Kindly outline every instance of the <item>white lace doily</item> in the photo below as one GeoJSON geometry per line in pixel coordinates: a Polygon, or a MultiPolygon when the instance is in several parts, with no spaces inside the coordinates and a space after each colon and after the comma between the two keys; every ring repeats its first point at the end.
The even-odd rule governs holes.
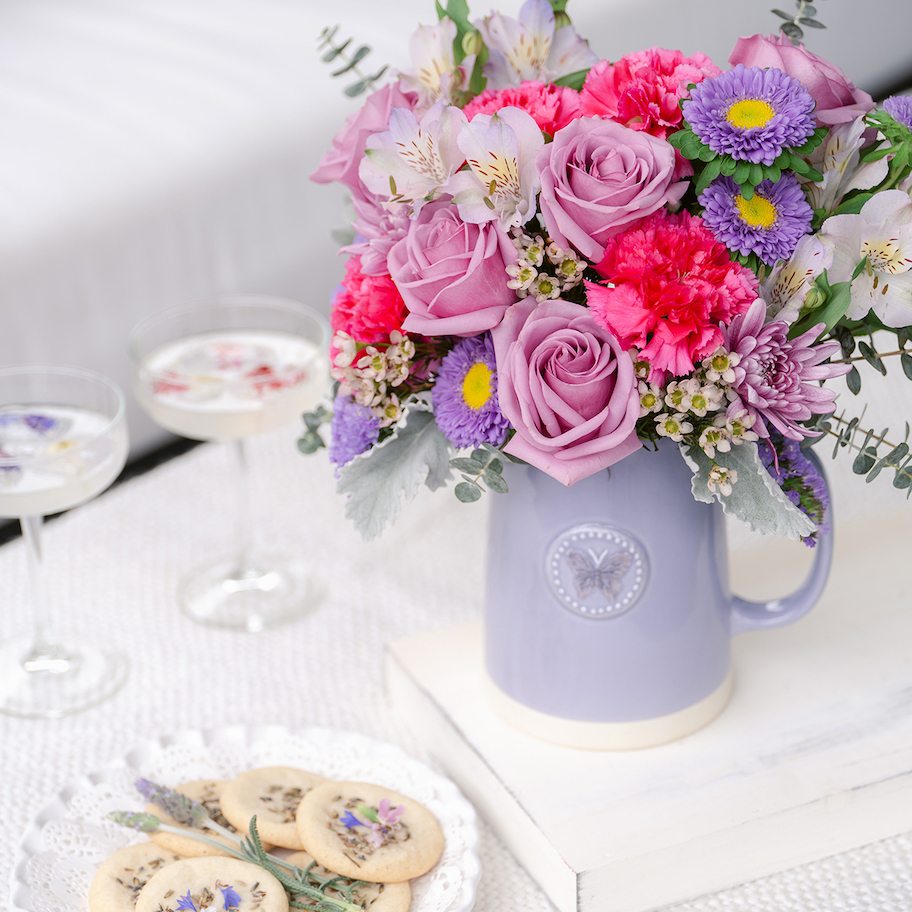
{"type": "Polygon", "coordinates": [[[145,803],[132,783],[140,776],[171,787],[199,778],[227,779],[254,767],[281,765],[299,767],[333,779],[375,782],[405,794],[427,806],[435,815],[445,833],[444,855],[429,873],[412,881],[413,899],[410,912],[468,912],[473,906],[481,867],[476,852],[478,834],[474,810],[454,784],[394,746],[353,733],[313,727],[292,732],[280,726],[234,726],[204,731],[190,731],[146,742],[131,750],[122,760],[99,771],[85,775],[65,788],[40,812],[23,835],[12,877],[12,912],[88,912],[87,891],[98,864],[119,847],[147,838],[105,819],[113,810],[143,810],[145,803]]]}

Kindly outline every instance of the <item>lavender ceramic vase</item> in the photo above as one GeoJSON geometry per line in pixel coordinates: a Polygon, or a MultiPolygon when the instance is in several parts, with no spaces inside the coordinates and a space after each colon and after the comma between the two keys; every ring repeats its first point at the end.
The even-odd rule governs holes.
{"type": "Polygon", "coordinates": [[[643,450],[568,488],[531,466],[508,466],[509,495],[491,497],[485,626],[485,659],[489,696],[496,710],[516,727],[544,739],[569,746],[602,749],[639,748],[674,740],[705,726],[724,709],[732,689],[730,637],[739,632],[785,625],[808,613],[824,589],[832,558],[832,534],[820,534],[812,569],[801,589],[786,598],[759,604],[733,596],[729,588],[724,520],[720,505],[695,502],[691,492],[691,472],[674,445],[662,445],[658,452],[643,450]]]}

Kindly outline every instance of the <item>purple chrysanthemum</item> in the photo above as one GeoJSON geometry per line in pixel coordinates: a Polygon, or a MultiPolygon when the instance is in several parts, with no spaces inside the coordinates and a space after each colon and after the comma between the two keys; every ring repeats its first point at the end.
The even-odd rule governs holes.
{"type": "Polygon", "coordinates": [[[821,364],[840,349],[839,342],[814,345],[822,327],[821,323],[793,339],[788,339],[789,325],[778,320],[764,325],[767,304],[759,297],[746,313],[735,316],[730,325],[722,328],[725,350],[740,355],[740,362],[734,367],[735,379],[731,386],[735,396],[727,411],[729,416],[737,416],[745,410],[759,419],[752,429],[762,438],[768,439],[771,432],[767,425],[789,439],[800,440],[809,435],[809,431],[797,423],[817,415],[830,413],[834,407],[834,392],[819,386],[818,381],[845,374],[851,367],[847,364],[821,364]]]}
{"type": "Polygon", "coordinates": [[[713,181],[699,197],[699,202],[704,208],[703,219],[718,239],[731,250],[747,255],[754,253],[764,262],[770,265],[791,256],[801,238],[809,232],[814,213],[797,178],[792,173],[786,173],[775,183],[764,179],[755,189],[751,201],[744,198],[738,185],[729,177],[720,177],[713,181]]]}
{"type": "Polygon", "coordinates": [[[458,447],[473,447],[487,442],[497,447],[505,442],[510,423],[501,413],[497,395],[497,374],[493,343],[489,333],[461,339],[450,353],[443,358],[433,390],[433,404],[437,424],[444,436],[458,447]]]}
{"type": "Polygon", "coordinates": [[[774,433],[768,442],[769,446],[760,448],[759,453],[761,461],[769,473],[792,503],[796,506],[816,524],[817,530],[801,540],[808,546],[815,547],[817,535],[827,531],[830,526],[825,521],[829,500],[829,495],[825,481],[815,465],[807,457],[798,442],[774,433]]]}
{"type": "Polygon", "coordinates": [[[912,96],[904,95],[895,95],[889,97],[883,102],[883,106],[887,113],[898,123],[912,131],[912,96]]]}
{"type": "Polygon", "coordinates": [[[691,97],[682,104],[683,115],[695,135],[713,151],[740,160],[771,165],[783,150],[801,146],[812,136],[816,123],[813,113],[814,99],[802,83],[776,68],[746,67],[740,64],[714,78],[704,80],[691,89],[691,97]]]}
{"type": "Polygon", "coordinates": [[[379,435],[379,422],[370,409],[343,395],[338,395],[334,402],[328,451],[330,461],[339,466],[343,466],[375,444],[379,435]]]}

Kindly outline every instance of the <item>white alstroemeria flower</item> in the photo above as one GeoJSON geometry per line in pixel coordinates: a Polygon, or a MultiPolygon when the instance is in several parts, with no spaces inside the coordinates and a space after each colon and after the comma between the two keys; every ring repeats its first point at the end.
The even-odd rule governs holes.
{"type": "Polygon", "coordinates": [[[409,51],[413,66],[413,72],[401,74],[401,81],[418,92],[416,110],[424,111],[440,100],[454,104],[456,92],[466,89],[475,61],[475,55],[469,55],[457,68],[453,50],[453,42],[457,35],[457,24],[448,17],[431,26],[420,25],[409,40],[409,51]]]}
{"type": "Polygon", "coordinates": [[[411,203],[412,207],[410,215],[414,218],[425,203],[435,198],[463,164],[465,157],[457,144],[457,136],[467,124],[465,116],[459,108],[438,101],[418,121],[413,112],[404,108],[394,108],[389,121],[390,131],[375,134],[368,139],[364,158],[359,167],[359,177],[370,191],[395,203],[411,203]]]}
{"type": "Polygon", "coordinates": [[[541,131],[530,114],[517,108],[507,107],[492,115],[478,114],[462,130],[457,138],[457,143],[471,169],[455,174],[447,187],[463,221],[478,224],[498,219],[505,230],[522,225],[532,218],[537,210],[535,197],[541,185],[535,159],[544,142],[541,131]]]}
{"type": "Polygon", "coordinates": [[[833,265],[833,250],[814,235],[805,235],[799,242],[789,260],[773,270],[761,285],[760,295],[767,303],[767,321],[776,320],[791,324],[798,318],[816,278],[833,265]]]}
{"type": "Polygon", "coordinates": [[[889,167],[887,158],[863,164],[859,161],[864,141],[864,133],[867,128],[864,117],[859,117],[854,121],[832,127],[826,139],[811,156],[811,161],[823,175],[823,181],[819,183],[808,183],[804,185],[810,205],[816,210],[835,211],[846,194],[855,189],[868,190],[880,184],[887,176],[889,167]]]}
{"type": "Polygon", "coordinates": [[[871,310],[888,327],[902,327],[912,323],[912,203],[908,194],[900,190],[889,190],[877,194],[864,204],[859,214],[833,216],[825,222],[820,233],[821,240],[833,249],[834,261],[828,275],[831,283],[849,280],[860,260],[866,258],[866,266],[851,284],[852,300],[846,315],[850,319],[861,319],[871,310]]]}
{"type": "Polygon", "coordinates": [[[553,81],[563,76],[591,67],[599,59],[570,24],[556,30],[554,12],[548,0],[527,0],[520,9],[518,21],[496,13],[474,23],[480,32],[490,53],[484,71],[489,89],[500,89],[529,80],[553,81]]]}

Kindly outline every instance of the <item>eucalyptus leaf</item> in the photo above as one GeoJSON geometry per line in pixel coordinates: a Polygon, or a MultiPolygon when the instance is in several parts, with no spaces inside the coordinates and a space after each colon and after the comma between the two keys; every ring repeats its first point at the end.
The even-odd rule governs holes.
{"type": "Polygon", "coordinates": [[[912,380],[912,355],[904,352],[900,357],[900,362],[906,377],[912,380]]]}
{"type": "Polygon", "coordinates": [[[485,466],[484,462],[477,459],[473,456],[472,458],[460,457],[454,458],[450,460],[450,465],[459,471],[475,475],[479,475],[484,470],[485,466]]]}
{"type": "Polygon", "coordinates": [[[709,491],[708,481],[714,462],[698,447],[682,448],[682,455],[694,473],[692,488],[695,499],[709,504],[718,499],[724,512],[743,521],[755,532],[782,536],[797,540],[809,535],[816,530],[816,525],[797,507],[791,502],[760,461],[757,444],[743,443],[734,447],[727,453],[716,453],[715,463],[738,472],[738,480],[732,485],[732,493],[727,496],[709,491]]]}
{"type": "Polygon", "coordinates": [[[856,474],[867,474],[877,461],[876,449],[866,445],[856,456],[853,462],[852,470],[856,474]]]}
{"type": "Polygon", "coordinates": [[[491,459],[487,466],[487,471],[497,474],[501,474],[503,470],[503,464],[501,460],[495,457],[491,459]]]}
{"type": "Polygon", "coordinates": [[[488,471],[483,474],[483,479],[490,490],[496,493],[508,493],[509,489],[507,483],[501,474],[488,471]]]}
{"type": "Polygon", "coordinates": [[[881,359],[873,348],[867,342],[860,341],[858,346],[861,354],[869,364],[883,375],[886,375],[887,371],[886,367],[881,359]]]}
{"type": "Polygon", "coordinates": [[[846,382],[849,389],[854,395],[858,395],[861,388],[861,374],[854,365],[846,375],[846,382]]]}
{"type": "Polygon", "coordinates": [[[357,49],[357,50],[344,67],[332,72],[332,76],[336,77],[344,74],[354,69],[361,60],[369,54],[371,49],[368,46],[364,45],[357,49]]]}
{"type": "Polygon", "coordinates": [[[801,17],[798,21],[801,25],[818,29],[824,29],[827,27],[825,25],[814,19],[806,17],[801,17]]]}
{"type": "Polygon", "coordinates": [[[470,482],[461,482],[455,486],[455,493],[458,500],[464,503],[470,503],[478,501],[482,497],[482,492],[480,488],[477,484],[470,482]]]}
{"type": "Polygon", "coordinates": [[[365,539],[370,540],[380,535],[385,526],[392,523],[400,509],[402,498],[412,500],[423,483],[433,491],[443,486],[450,477],[450,445],[438,428],[432,413],[412,408],[407,415],[405,426],[397,428],[394,434],[372,449],[354,459],[339,470],[337,492],[349,495],[344,511],[365,539]]]}

